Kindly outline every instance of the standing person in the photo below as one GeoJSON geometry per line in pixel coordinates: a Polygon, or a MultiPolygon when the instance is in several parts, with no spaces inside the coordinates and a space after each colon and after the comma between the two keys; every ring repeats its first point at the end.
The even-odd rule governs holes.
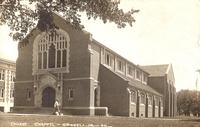
{"type": "Polygon", "coordinates": [[[60,106],[59,108],[60,105],[58,100],[57,98],[54,104],[54,114],[59,115],[60,115],[60,106]]]}

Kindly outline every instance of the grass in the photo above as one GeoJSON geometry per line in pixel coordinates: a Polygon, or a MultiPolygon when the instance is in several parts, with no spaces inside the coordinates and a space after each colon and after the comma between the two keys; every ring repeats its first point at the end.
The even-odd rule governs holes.
{"type": "Polygon", "coordinates": [[[197,118],[189,118],[167,119],[163,118],[159,119],[153,118],[149,119],[145,119],[122,117],[117,117],[111,116],[107,117],[89,116],[64,116],[44,115],[26,115],[12,114],[0,113],[0,127],[24,127],[22,126],[29,127],[200,127],[200,120],[197,118]]]}

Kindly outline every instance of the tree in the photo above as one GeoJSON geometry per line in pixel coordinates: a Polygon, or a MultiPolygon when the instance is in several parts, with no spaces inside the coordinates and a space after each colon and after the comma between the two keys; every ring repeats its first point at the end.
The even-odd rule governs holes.
{"type": "Polygon", "coordinates": [[[84,26],[80,25],[81,22],[81,17],[80,13],[84,11],[89,19],[93,18],[95,19],[100,18],[104,23],[108,22],[113,22],[120,28],[124,28],[128,24],[132,27],[132,23],[135,22],[133,15],[135,13],[139,11],[131,9],[130,11],[126,12],[119,8],[119,2],[115,2],[110,0],[23,0],[25,1],[19,0],[7,0],[2,3],[1,8],[2,13],[0,19],[0,24],[7,24],[12,31],[11,35],[14,40],[20,40],[24,39],[28,32],[37,26],[40,31],[44,31],[53,30],[58,28],[53,22],[53,17],[51,13],[56,12],[60,14],[65,18],[66,22],[70,23],[74,27],[81,30],[84,26]]]}
{"type": "Polygon", "coordinates": [[[189,94],[189,90],[183,90],[177,93],[177,109],[179,113],[180,114],[189,115],[190,113],[190,109],[189,111],[190,107],[190,102],[191,104],[190,100],[192,100],[188,98],[190,97],[189,94]]]}
{"type": "Polygon", "coordinates": [[[178,92],[177,95],[177,106],[178,112],[181,116],[183,114],[187,116],[190,115],[191,112],[194,116],[200,115],[200,98],[198,93],[200,93],[199,91],[187,90],[182,90],[178,92]]]}

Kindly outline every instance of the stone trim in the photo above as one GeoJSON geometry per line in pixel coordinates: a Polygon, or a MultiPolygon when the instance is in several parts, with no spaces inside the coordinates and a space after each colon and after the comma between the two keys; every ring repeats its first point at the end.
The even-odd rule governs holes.
{"type": "Polygon", "coordinates": [[[28,109],[37,108],[39,107],[31,106],[14,106],[14,108],[22,108],[25,109],[23,108],[28,109]]]}
{"type": "Polygon", "coordinates": [[[63,107],[63,109],[99,109],[103,108],[108,109],[107,107],[80,107],[76,106],[78,107],[63,107]]]}
{"type": "MultiPolygon", "coordinates": [[[[65,79],[63,79],[63,81],[67,81],[80,80],[92,80],[96,83],[99,83],[99,81],[94,79],[93,77],[81,77],[77,78],[65,79]]],[[[25,81],[15,81],[15,85],[17,83],[34,83],[34,80],[29,80],[25,81]]]]}
{"type": "MultiPolygon", "coordinates": [[[[42,37],[46,36],[44,35],[48,33],[44,32],[42,32],[42,33],[36,36],[33,43],[33,47],[32,62],[32,75],[34,75],[38,73],[38,72],[42,73],[39,71],[43,69],[38,69],[38,50],[39,52],[38,45],[40,39],[41,41],[42,37]]],[[[64,67],[65,72],[69,73],[69,59],[70,53],[69,55],[70,45],[70,39],[69,34],[65,31],[61,29],[55,31],[57,32],[57,33],[65,36],[67,41],[67,47],[66,58],[67,56],[66,60],[67,64],[66,62],[66,67],[64,67]]],[[[51,70],[57,70],[59,72],[61,70],[63,70],[63,68],[54,68],[51,70]]],[[[47,67],[48,65],[48,56],[47,58],[47,67]]],[[[52,69],[50,68],[46,69],[43,70],[45,70],[52,69]]],[[[61,61],[62,63],[62,58],[61,61]]]]}
{"type": "Polygon", "coordinates": [[[136,105],[136,103],[135,102],[131,102],[131,105],[136,105]]]}
{"type": "Polygon", "coordinates": [[[35,106],[40,107],[42,107],[42,94],[45,88],[46,89],[48,87],[50,87],[54,89],[55,91],[55,99],[58,99],[59,100],[61,105],[62,105],[62,86],[64,85],[60,84],[62,82],[57,81],[55,76],[48,74],[46,75],[44,75],[40,77],[38,85],[37,83],[36,86],[37,90],[34,91],[34,98],[35,96],[34,102],[35,106]]]}
{"type": "Polygon", "coordinates": [[[16,84],[17,83],[34,83],[34,81],[32,80],[29,80],[25,81],[15,81],[15,86],[16,84]]]}
{"type": "Polygon", "coordinates": [[[74,78],[68,79],[64,79],[62,80],[67,81],[80,80],[92,80],[97,83],[98,83],[100,82],[96,80],[92,77],[78,77],[80,78],[74,78]]]}

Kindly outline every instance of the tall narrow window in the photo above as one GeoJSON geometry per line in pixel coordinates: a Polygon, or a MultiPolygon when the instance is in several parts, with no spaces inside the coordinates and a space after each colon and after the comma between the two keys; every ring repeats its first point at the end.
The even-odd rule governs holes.
{"type": "Polygon", "coordinates": [[[160,106],[163,107],[163,103],[161,98],[160,102],[160,106]]]}
{"type": "Polygon", "coordinates": [[[136,103],[137,102],[136,99],[137,95],[136,97],[136,92],[135,91],[131,91],[131,101],[132,103],[136,103]]]}
{"type": "Polygon", "coordinates": [[[3,99],[4,95],[4,89],[1,89],[1,96],[3,99]]]}
{"type": "Polygon", "coordinates": [[[159,98],[157,97],[153,98],[155,99],[155,106],[159,106],[159,98]]]}
{"type": "Polygon", "coordinates": [[[110,57],[107,53],[106,56],[105,63],[108,65],[110,65],[110,57]]]}
{"type": "Polygon", "coordinates": [[[15,72],[13,72],[13,81],[15,81],[16,77],[15,72]]]}
{"type": "Polygon", "coordinates": [[[52,45],[49,47],[49,59],[48,57],[49,61],[49,68],[55,68],[55,48],[54,44],[50,44],[52,45]]]}
{"type": "Polygon", "coordinates": [[[2,80],[2,73],[0,69],[0,80],[2,80]]]}
{"type": "Polygon", "coordinates": [[[141,80],[141,72],[138,70],[136,70],[136,79],[141,80]]]}
{"type": "Polygon", "coordinates": [[[62,61],[63,59],[62,63],[62,67],[66,67],[66,50],[63,50],[63,57],[62,61]]]}
{"type": "Polygon", "coordinates": [[[13,80],[13,76],[11,72],[10,79],[12,82],[13,80]]]}
{"type": "Polygon", "coordinates": [[[67,48],[67,41],[65,41],[65,48],[67,48]]]}
{"type": "Polygon", "coordinates": [[[3,70],[2,73],[2,80],[5,80],[5,70],[3,70]]]}
{"type": "Polygon", "coordinates": [[[30,89],[27,89],[27,92],[26,95],[27,93],[26,98],[29,102],[31,99],[31,93],[30,89]]]}
{"type": "Polygon", "coordinates": [[[61,66],[61,51],[59,49],[57,52],[57,68],[60,68],[61,66]]]}
{"type": "Polygon", "coordinates": [[[14,90],[12,88],[10,91],[10,98],[13,98],[14,96],[14,90]]]}
{"type": "Polygon", "coordinates": [[[153,103],[153,97],[151,96],[149,96],[148,101],[148,105],[152,105],[153,103]]]}
{"type": "Polygon", "coordinates": [[[143,104],[146,104],[146,99],[145,94],[142,93],[141,96],[141,102],[139,103],[143,104]]]}
{"type": "Polygon", "coordinates": [[[43,69],[46,69],[47,67],[47,52],[44,52],[43,55],[43,69]]]}
{"type": "Polygon", "coordinates": [[[143,73],[143,83],[145,83],[146,85],[148,78],[148,76],[147,75],[143,73]]]}
{"type": "Polygon", "coordinates": [[[38,53],[38,68],[41,69],[42,69],[42,53],[38,53]]]}
{"type": "Polygon", "coordinates": [[[114,56],[110,53],[106,51],[105,54],[105,64],[108,65],[108,66],[113,68],[114,66],[114,56]]]}
{"type": "Polygon", "coordinates": [[[74,89],[70,88],[69,91],[68,99],[71,100],[75,99],[74,98],[74,89]]]}
{"type": "Polygon", "coordinates": [[[118,59],[117,62],[117,70],[123,72],[124,72],[125,65],[123,61],[118,59]]]}
{"type": "Polygon", "coordinates": [[[127,73],[129,76],[133,76],[133,68],[131,66],[128,66],[127,70],[128,69],[127,73]]]}

